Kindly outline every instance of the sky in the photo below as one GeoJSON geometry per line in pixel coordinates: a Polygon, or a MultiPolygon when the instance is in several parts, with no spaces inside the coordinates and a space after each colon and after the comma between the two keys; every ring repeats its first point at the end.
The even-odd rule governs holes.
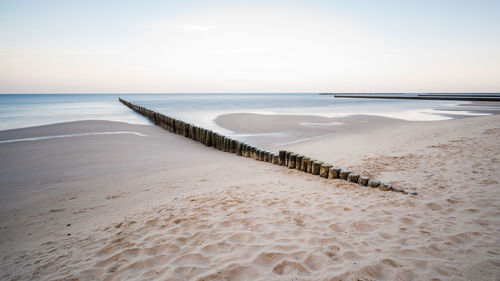
{"type": "Polygon", "coordinates": [[[203,1],[59,0],[0,0],[0,93],[137,93],[324,92],[500,92],[500,0],[413,0],[293,1],[203,1]]]}

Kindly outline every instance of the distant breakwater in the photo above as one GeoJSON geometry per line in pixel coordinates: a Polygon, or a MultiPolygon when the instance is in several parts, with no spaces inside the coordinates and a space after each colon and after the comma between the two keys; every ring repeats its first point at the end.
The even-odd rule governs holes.
{"type": "Polygon", "coordinates": [[[500,94],[462,94],[451,95],[441,94],[420,94],[417,96],[406,96],[390,94],[379,95],[369,94],[362,95],[360,94],[335,94],[323,93],[319,95],[331,95],[335,98],[347,98],[370,99],[393,99],[416,100],[438,100],[461,101],[487,101],[500,102],[500,94]]]}
{"type": "MultiPolygon", "coordinates": [[[[373,188],[377,188],[383,191],[393,191],[408,194],[403,188],[394,186],[359,174],[353,173],[348,170],[335,167],[330,164],[322,162],[306,156],[294,153],[290,151],[280,150],[278,154],[263,150],[253,146],[201,127],[162,114],[119,98],[119,101],[131,109],[147,118],[157,125],[169,131],[201,143],[209,147],[213,147],[218,150],[235,154],[241,156],[253,158],[256,160],[286,167],[329,179],[339,179],[365,186],[373,188]]],[[[416,191],[409,194],[417,195],[416,191]]]]}

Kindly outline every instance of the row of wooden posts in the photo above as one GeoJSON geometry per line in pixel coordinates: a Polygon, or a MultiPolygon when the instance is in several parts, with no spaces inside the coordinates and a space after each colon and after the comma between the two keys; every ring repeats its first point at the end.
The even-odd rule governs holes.
{"type": "Polygon", "coordinates": [[[394,191],[406,193],[404,189],[372,179],[368,177],[353,173],[347,170],[334,167],[331,165],[290,151],[280,150],[278,154],[262,150],[258,148],[234,139],[229,138],[223,135],[162,114],[119,98],[119,101],[136,112],[146,117],[156,124],[171,132],[175,133],[199,142],[207,146],[211,146],[219,150],[227,152],[234,153],[239,156],[251,157],[257,160],[279,165],[298,170],[325,178],[332,179],[340,179],[366,186],[379,189],[383,191],[394,191]]]}

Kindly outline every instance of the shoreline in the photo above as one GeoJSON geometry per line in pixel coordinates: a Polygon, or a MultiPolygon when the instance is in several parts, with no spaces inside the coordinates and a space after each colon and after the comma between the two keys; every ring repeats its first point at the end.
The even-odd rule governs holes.
{"type": "Polygon", "coordinates": [[[387,117],[372,115],[351,115],[343,117],[326,117],[315,115],[275,115],[244,113],[221,114],[213,121],[219,126],[231,132],[230,136],[244,136],[242,140],[267,149],[271,149],[276,153],[276,147],[282,147],[287,144],[306,141],[312,138],[317,138],[329,135],[339,135],[375,131],[390,126],[413,126],[413,124],[424,124],[418,127],[441,122],[446,122],[461,119],[478,118],[495,115],[495,114],[467,116],[461,115],[450,115],[454,119],[431,121],[410,121],[387,117]],[[314,124],[312,127],[306,124],[314,124]]]}

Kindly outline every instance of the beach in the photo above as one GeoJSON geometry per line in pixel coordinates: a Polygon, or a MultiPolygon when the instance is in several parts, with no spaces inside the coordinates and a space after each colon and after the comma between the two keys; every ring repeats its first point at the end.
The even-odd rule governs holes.
{"type": "Polygon", "coordinates": [[[176,1],[26,1],[0,1],[0,281],[55,280],[276,281],[500,281],[500,39],[500,1],[176,1]]]}
{"type": "Polygon", "coordinates": [[[1,278],[7,280],[56,280],[60,279],[103,280],[143,279],[180,280],[495,280],[500,278],[500,189],[499,162],[500,116],[496,115],[431,122],[411,122],[381,117],[359,116],[328,118],[313,116],[278,116],[236,113],[219,116],[215,122],[220,126],[237,134],[264,134],[278,130],[301,140],[276,144],[271,141],[262,142],[261,147],[271,150],[286,149],[324,161],[415,191],[418,195],[382,191],[339,180],[329,180],[294,170],[219,151],[153,126],[104,121],[80,121],[13,130],[0,131],[0,141],[64,135],[65,137],[4,143],[0,144],[1,166],[0,177],[2,192],[0,214],[1,278]]]}

